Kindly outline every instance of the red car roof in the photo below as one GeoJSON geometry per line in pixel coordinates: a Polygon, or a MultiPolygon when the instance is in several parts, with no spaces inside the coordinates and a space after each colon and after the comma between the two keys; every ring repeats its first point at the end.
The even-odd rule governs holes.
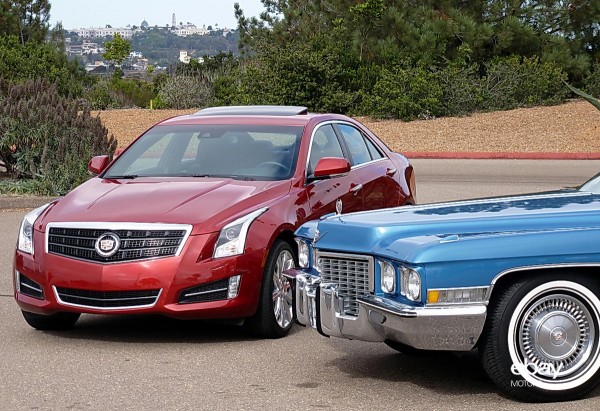
{"type": "Polygon", "coordinates": [[[206,124],[252,124],[302,126],[304,126],[312,120],[321,117],[325,120],[334,119],[350,120],[345,116],[333,114],[326,114],[310,113],[300,115],[288,116],[266,115],[217,115],[213,116],[205,115],[200,116],[192,114],[175,117],[163,121],[157,125],[183,125],[206,124]]]}

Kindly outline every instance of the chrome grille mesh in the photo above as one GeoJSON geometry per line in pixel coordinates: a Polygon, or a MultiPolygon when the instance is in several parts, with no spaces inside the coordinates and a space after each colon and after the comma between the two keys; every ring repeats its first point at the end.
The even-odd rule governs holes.
{"type": "Polygon", "coordinates": [[[86,227],[85,223],[77,227],[71,223],[63,225],[53,224],[48,226],[47,239],[47,249],[49,253],[55,254],[71,258],[102,263],[108,263],[123,262],[151,258],[167,257],[177,255],[189,233],[185,226],[179,225],[170,226],[163,224],[157,229],[158,224],[146,224],[143,228],[138,224],[131,224],[131,228],[124,224],[115,229],[107,224],[105,228],[99,223],[94,223],[94,227],[86,227]],[[98,238],[108,232],[117,235],[120,240],[120,244],[116,253],[108,257],[101,256],[96,250],[96,242],[98,238]]]}
{"type": "Polygon", "coordinates": [[[321,271],[322,283],[332,283],[338,285],[338,292],[339,296],[343,297],[343,307],[345,315],[354,316],[358,316],[358,308],[357,297],[368,293],[372,290],[373,266],[373,258],[369,256],[359,255],[321,252],[319,251],[317,255],[318,260],[321,271]]]}

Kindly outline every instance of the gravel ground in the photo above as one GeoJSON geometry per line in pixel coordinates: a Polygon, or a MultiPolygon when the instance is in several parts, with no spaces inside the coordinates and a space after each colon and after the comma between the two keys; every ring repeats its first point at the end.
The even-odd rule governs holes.
{"type": "MultiPolygon", "coordinates": [[[[479,113],[466,117],[443,118],[405,122],[397,120],[375,120],[367,118],[357,118],[384,140],[393,150],[404,152],[503,152],[530,153],[600,153],[600,112],[587,102],[581,101],[572,101],[558,106],[529,108],[487,113],[479,113]]],[[[197,110],[161,110],[128,109],[96,112],[109,130],[119,141],[121,148],[153,124],[165,118],[178,115],[192,113],[197,110]]]]}

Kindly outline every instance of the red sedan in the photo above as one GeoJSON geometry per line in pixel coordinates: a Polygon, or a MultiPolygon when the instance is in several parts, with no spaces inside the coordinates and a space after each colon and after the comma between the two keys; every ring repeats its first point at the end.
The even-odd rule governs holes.
{"type": "Polygon", "coordinates": [[[168,119],[151,127],[110,163],[108,156],[93,157],[88,167],[96,176],[61,198],[29,213],[22,222],[14,262],[15,297],[26,321],[36,329],[64,329],[74,326],[81,313],[106,314],[158,313],[178,318],[240,318],[255,335],[271,338],[285,336],[293,324],[292,287],[282,272],[294,265],[298,254],[292,233],[303,223],[332,212],[343,213],[415,203],[414,170],[404,156],[390,151],[372,132],[350,117],[332,114],[309,114],[304,107],[250,106],[209,108],[195,114],[168,119]]]}

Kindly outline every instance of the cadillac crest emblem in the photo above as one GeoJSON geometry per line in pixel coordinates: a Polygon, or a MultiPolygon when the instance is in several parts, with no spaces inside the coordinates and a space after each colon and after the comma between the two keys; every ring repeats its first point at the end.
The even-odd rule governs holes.
{"type": "Polygon", "coordinates": [[[115,254],[118,250],[121,242],[119,237],[115,233],[107,232],[98,237],[95,243],[95,249],[98,255],[105,257],[109,257],[115,254]]]}

